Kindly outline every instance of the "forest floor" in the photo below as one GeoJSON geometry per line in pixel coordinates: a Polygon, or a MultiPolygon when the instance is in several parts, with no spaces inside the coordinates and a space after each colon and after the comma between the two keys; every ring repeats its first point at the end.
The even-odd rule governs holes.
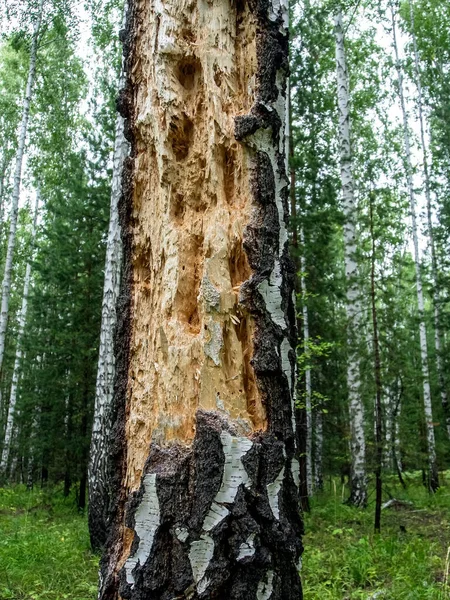
{"type": "Polygon", "coordinates": [[[441,476],[442,486],[435,495],[429,495],[421,483],[421,475],[406,475],[407,489],[403,490],[392,478],[384,483],[384,502],[393,497],[405,503],[382,510],[381,534],[373,534],[374,508],[374,494],[369,495],[369,507],[363,511],[343,504],[349,491],[334,479],[326,482],[325,493],[311,500],[311,512],[305,516],[305,529],[302,578],[305,592],[304,600],[450,600],[449,562],[450,556],[450,472],[447,472],[447,481],[441,476]]]}
{"type": "MultiPolygon", "coordinates": [[[[420,484],[418,477],[408,476],[408,489],[404,491],[392,481],[385,484],[386,500],[390,496],[412,503],[382,510],[382,534],[373,535],[373,496],[369,500],[369,507],[365,510],[355,509],[342,504],[348,491],[334,480],[327,482],[325,492],[311,501],[312,510],[305,518],[306,531],[302,573],[305,600],[450,600],[450,586],[448,581],[450,534],[450,472],[446,482],[434,496],[429,496],[420,484]]],[[[23,486],[0,488],[0,600],[96,600],[98,557],[90,552],[86,516],[77,513],[74,496],[64,499],[60,489],[27,491],[23,486]]]]}
{"type": "Polygon", "coordinates": [[[28,493],[24,485],[0,489],[0,600],[95,600],[97,595],[98,557],[90,553],[87,518],[76,511],[74,495],[64,498],[61,490],[34,490],[28,493]]]}

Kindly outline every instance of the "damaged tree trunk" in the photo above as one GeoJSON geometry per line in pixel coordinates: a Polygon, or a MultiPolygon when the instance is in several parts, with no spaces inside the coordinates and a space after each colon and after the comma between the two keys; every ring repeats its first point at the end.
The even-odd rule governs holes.
{"type": "Polygon", "coordinates": [[[125,162],[120,207],[124,277],[119,303],[116,349],[115,421],[110,443],[109,479],[116,496],[110,517],[112,525],[101,566],[99,599],[201,599],[296,600],[302,597],[299,573],[302,525],[298,510],[298,463],[295,457],[294,389],[295,385],[295,304],[293,296],[294,269],[287,252],[288,186],[284,138],[286,122],[286,78],[288,67],[287,4],[262,0],[210,3],[199,0],[153,2],[134,0],[129,7],[125,40],[126,86],[119,99],[131,150],[125,162]]]}

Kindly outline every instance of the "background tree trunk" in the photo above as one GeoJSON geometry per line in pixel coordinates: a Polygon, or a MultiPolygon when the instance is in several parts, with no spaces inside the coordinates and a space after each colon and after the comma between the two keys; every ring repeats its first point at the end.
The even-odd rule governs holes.
{"type": "Polygon", "coordinates": [[[414,252],[414,259],[416,278],[416,287],[419,324],[421,364],[422,369],[423,395],[427,437],[428,467],[429,488],[434,492],[439,486],[439,481],[436,456],[435,441],[429,374],[427,340],[424,310],[424,298],[422,286],[422,279],[420,269],[420,257],[415,195],[414,190],[412,161],[408,118],[403,89],[403,75],[399,55],[396,33],[395,14],[393,6],[391,2],[392,25],[394,49],[398,79],[398,90],[403,118],[403,129],[405,152],[405,164],[408,190],[409,194],[414,252]]]}
{"type": "MultiPolygon", "coordinates": [[[[108,438],[111,433],[112,423],[112,403],[115,373],[114,336],[117,318],[116,308],[120,287],[120,279],[122,256],[122,251],[119,220],[119,203],[124,161],[129,151],[129,145],[124,134],[124,120],[121,115],[117,115],[111,194],[110,215],[106,254],[102,309],[102,318],[96,388],[96,393],[88,475],[89,483],[89,525],[92,548],[98,550],[105,544],[108,530],[108,516],[110,512],[110,491],[108,477],[108,438]]],[[[123,77],[121,77],[121,87],[123,84],[123,77]]]]}
{"type": "Polygon", "coordinates": [[[414,62],[415,80],[417,88],[417,104],[420,128],[423,159],[423,178],[425,186],[425,194],[427,210],[427,233],[431,259],[431,269],[433,284],[434,332],[434,337],[436,357],[436,368],[437,368],[442,406],[446,423],[447,434],[450,440],[450,410],[444,374],[444,367],[442,358],[441,339],[441,324],[439,295],[438,266],[434,238],[434,231],[432,219],[431,187],[430,182],[428,162],[427,147],[425,137],[425,126],[423,112],[423,107],[420,65],[415,32],[414,15],[414,11],[412,1],[410,0],[410,14],[414,53],[414,62]]]}
{"type": "Polygon", "coordinates": [[[112,528],[101,565],[100,599],[150,597],[163,600],[175,597],[286,600],[303,597],[298,572],[302,526],[298,511],[298,463],[296,459],[294,407],[295,371],[295,304],[293,296],[294,270],[288,255],[288,185],[284,137],[286,122],[286,76],[288,68],[287,5],[276,3],[220,3],[186,2],[182,11],[176,1],[154,4],[138,0],[130,3],[125,45],[127,82],[120,103],[131,145],[130,159],[125,160],[121,221],[124,240],[124,275],[116,355],[115,422],[110,450],[116,459],[116,502],[112,528]]]}
{"type": "Polygon", "coordinates": [[[30,61],[21,122],[18,139],[18,148],[16,158],[14,178],[14,185],[11,205],[10,222],[10,226],[2,286],[2,295],[0,313],[0,374],[2,368],[5,349],[5,342],[8,319],[13,258],[15,246],[22,172],[22,168],[32,96],[35,80],[37,52],[38,48],[38,41],[42,18],[43,6],[43,0],[40,0],[32,38],[30,54],[30,61]]]}
{"type": "Polygon", "coordinates": [[[335,18],[337,89],[339,116],[339,132],[342,194],[344,218],[345,272],[347,285],[346,300],[347,330],[347,381],[349,404],[350,420],[351,470],[351,492],[349,502],[356,506],[365,506],[367,502],[367,483],[366,478],[364,417],[362,401],[360,395],[360,380],[357,338],[361,314],[358,289],[356,278],[357,274],[356,249],[354,184],[352,170],[351,144],[350,137],[350,105],[343,29],[342,14],[340,11],[335,18]]]}
{"type": "Polygon", "coordinates": [[[33,259],[40,195],[39,188],[36,193],[36,197],[31,240],[31,255],[26,267],[21,309],[19,316],[19,326],[16,343],[16,352],[9,400],[7,421],[2,453],[0,464],[0,473],[6,474],[11,445],[16,405],[17,394],[22,357],[22,341],[24,333],[27,315],[29,290],[31,279],[31,262],[33,259]]]}

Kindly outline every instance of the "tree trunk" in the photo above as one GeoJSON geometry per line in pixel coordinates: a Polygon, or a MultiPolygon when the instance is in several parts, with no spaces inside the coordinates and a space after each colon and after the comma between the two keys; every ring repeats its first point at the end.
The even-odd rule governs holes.
{"type": "Polygon", "coordinates": [[[350,417],[351,471],[351,491],[349,502],[356,506],[365,506],[367,502],[367,488],[365,458],[365,440],[363,406],[360,396],[360,383],[358,349],[357,338],[361,313],[358,289],[356,279],[357,273],[355,219],[355,204],[350,135],[350,120],[348,80],[345,52],[342,15],[340,11],[335,18],[336,58],[339,122],[339,132],[342,192],[344,217],[345,270],[347,286],[346,299],[347,333],[347,381],[350,417]]]}
{"type": "Polygon", "coordinates": [[[0,171],[0,241],[3,233],[5,206],[5,179],[7,179],[7,166],[8,166],[7,162],[6,157],[4,157],[0,171]]]}
{"type": "Polygon", "coordinates": [[[302,598],[298,567],[301,551],[294,417],[295,345],[294,269],[288,255],[288,185],[284,137],[286,121],[286,76],[288,68],[287,4],[250,2],[205,4],[202,0],[187,0],[183,7],[173,2],[152,3],[136,0],[130,3],[125,45],[127,82],[119,105],[127,121],[125,131],[131,143],[131,156],[125,162],[120,212],[124,243],[124,285],[121,294],[116,351],[115,422],[110,450],[116,459],[116,501],[113,525],[101,566],[100,599],[170,599],[174,597],[285,600],[302,598]]]}
{"type": "Polygon", "coordinates": [[[439,481],[436,457],[434,427],[429,376],[427,341],[424,311],[424,301],[420,268],[420,256],[418,238],[418,232],[416,212],[416,205],[413,180],[413,170],[412,165],[408,118],[403,90],[403,79],[402,68],[400,63],[396,32],[394,7],[391,3],[393,39],[398,79],[398,89],[403,118],[406,173],[409,196],[413,238],[417,301],[418,307],[420,344],[425,420],[426,420],[429,488],[434,492],[439,486],[439,481]]]}
{"type": "Polygon", "coordinates": [[[8,319],[13,259],[15,246],[21,181],[22,175],[22,168],[31,102],[35,79],[36,64],[38,41],[42,17],[43,5],[44,0],[40,0],[38,11],[33,33],[30,54],[30,62],[25,95],[23,106],[21,123],[19,133],[14,178],[14,184],[11,207],[10,220],[10,226],[4,272],[2,284],[2,294],[0,314],[0,374],[2,369],[5,346],[6,331],[8,319]]]}
{"type": "Polygon", "coordinates": [[[425,131],[421,82],[419,57],[415,32],[414,13],[412,1],[410,0],[410,9],[411,29],[413,41],[414,53],[415,77],[417,89],[417,103],[420,127],[423,158],[423,173],[425,188],[425,194],[427,210],[427,233],[431,258],[431,268],[433,284],[434,332],[434,337],[436,357],[436,364],[440,388],[441,402],[443,408],[446,424],[447,434],[450,439],[450,410],[444,374],[444,368],[442,359],[441,340],[441,327],[438,280],[438,269],[434,239],[434,232],[432,219],[431,189],[428,164],[427,149],[425,138],[425,131]]]}
{"type": "Polygon", "coordinates": [[[380,533],[381,529],[382,484],[383,441],[382,420],[382,388],[381,365],[378,325],[378,318],[376,300],[376,293],[375,270],[376,248],[374,229],[373,194],[371,193],[369,202],[371,243],[372,247],[371,256],[371,302],[373,337],[373,350],[376,397],[375,402],[375,466],[376,488],[374,529],[375,533],[380,533]]]}
{"type": "Polygon", "coordinates": [[[305,372],[305,401],[306,423],[306,480],[308,496],[311,496],[313,491],[312,451],[313,436],[312,433],[312,394],[311,371],[309,365],[310,345],[308,308],[306,303],[307,301],[307,295],[305,275],[305,266],[303,257],[304,249],[304,233],[302,227],[300,231],[301,247],[300,268],[299,278],[303,304],[302,309],[304,351],[307,357],[305,372]]]}
{"type": "MultiPolygon", "coordinates": [[[[290,193],[291,219],[290,219],[292,238],[292,246],[295,270],[295,276],[294,291],[296,298],[300,291],[300,267],[299,260],[300,252],[298,236],[298,225],[296,198],[296,174],[293,161],[294,157],[294,146],[292,130],[291,93],[290,81],[288,78],[288,111],[289,119],[287,120],[286,135],[286,150],[290,159],[290,193]]],[[[310,511],[308,488],[307,484],[306,441],[307,437],[306,430],[306,410],[302,402],[295,406],[297,456],[299,464],[299,496],[301,509],[306,512],[310,511]]],[[[294,395],[302,394],[302,378],[297,376],[294,395]]],[[[299,339],[301,338],[302,323],[298,313],[296,313],[297,334],[299,339]]]]}
{"type": "Polygon", "coordinates": [[[22,359],[22,341],[24,333],[26,321],[28,304],[28,297],[31,278],[31,263],[34,247],[36,232],[38,211],[40,198],[39,187],[36,192],[36,196],[31,243],[31,255],[30,259],[27,263],[24,284],[21,308],[18,321],[19,323],[16,345],[16,351],[8,409],[7,422],[0,465],[0,473],[4,474],[6,472],[9,458],[13,429],[18,386],[22,359]]]}
{"type": "Polygon", "coordinates": [[[314,485],[315,491],[322,491],[324,486],[323,475],[323,409],[320,404],[316,407],[314,415],[315,416],[314,439],[314,485]]]}
{"type": "Polygon", "coordinates": [[[114,336],[116,324],[116,308],[120,287],[120,278],[122,254],[119,219],[119,202],[124,161],[129,152],[129,145],[124,134],[124,120],[122,116],[117,115],[111,194],[110,215],[106,257],[102,309],[102,317],[94,415],[88,476],[89,482],[89,526],[92,546],[95,551],[101,549],[106,541],[109,524],[107,519],[110,512],[110,489],[108,479],[108,450],[107,439],[111,432],[112,424],[112,402],[114,387],[115,368],[114,347],[114,336]]]}

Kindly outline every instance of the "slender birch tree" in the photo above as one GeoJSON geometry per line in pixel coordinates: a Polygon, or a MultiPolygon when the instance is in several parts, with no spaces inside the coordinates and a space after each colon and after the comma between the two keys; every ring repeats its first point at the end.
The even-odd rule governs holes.
{"type": "Polygon", "coordinates": [[[362,400],[360,394],[360,380],[357,341],[358,332],[361,316],[361,311],[357,281],[356,240],[356,230],[355,221],[356,203],[354,189],[350,133],[350,103],[346,62],[342,14],[340,10],[335,17],[336,61],[337,81],[337,96],[338,100],[341,179],[344,220],[345,269],[346,281],[347,351],[347,380],[350,418],[351,472],[351,490],[349,502],[356,506],[365,506],[367,502],[367,480],[366,482],[364,415],[362,400]]]}
{"type": "Polygon", "coordinates": [[[15,165],[14,180],[14,185],[11,204],[10,223],[7,251],[2,284],[2,295],[0,313],[0,373],[2,368],[5,350],[5,342],[9,311],[9,305],[14,252],[16,243],[16,236],[20,193],[23,162],[30,110],[36,74],[36,65],[39,37],[43,15],[43,8],[44,0],[39,0],[38,8],[33,26],[33,32],[31,42],[29,70],[22,110],[22,115],[18,139],[18,146],[15,165]]]}
{"type": "Polygon", "coordinates": [[[121,191],[123,164],[129,150],[129,145],[124,135],[124,121],[122,116],[118,114],[113,162],[113,173],[111,193],[110,215],[105,266],[105,275],[102,305],[102,318],[93,425],[89,469],[89,514],[91,543],[93,548],[100,549],[106,541],[108,525],[107,520],[110,510],[109,504],[110,500],[108,458],[108,438],[111,434],[113,417],[112,413],[115,370],[114,345],[114,338],[116,323],[116,306],[119,294],[122,253],[119,219],[119,202],[121,191]]]}
{"type": "Polygon", "coordinates": [[[435,440],[429,374],[427,339],[424,309],[424,298],[422,284],[416,208],[416,203],[413,179],[413,171],[408,116],[404,94],[403,75],[398,49],[394,3],[390,2],[392,25],[393,43],[398,81],[398,92],[401,106],[403,121],[403,129],[405,156],[405,167],[410,207],[414,253],[414,258],[416,281],[417,307],[418,308],[421,364],[424,406],[427,436],[428,467],[429,485],[430,490],[436,491],[439,486],[439,481],[436,456],[435,440]]]}
{"type": "Polygon", "coordinates": [[[16,343],[16,352],[9,400],[7,421],[2,453],[0,464],[0,473],[4,475],[7,470],[10,453],[14,423],[15,416],[17,395],[22,359],[22,341],[24,333],[27,316],[29,290],[31,279],[31,264],[35,242],[40,196],[39,187],[36,192],[36,197],[31,238],[31,255],[26,267],[22,300],[22,303],[18,319],[19,325],[16,343]]]}
{"type": "Polygon", "coordinates": [[[415,82],[417,89],[417,97],[416,102],[418,113],[420,128],[420,136],[423,161],[423,178],[426,203],[427,223],[427,235],[431,258],[431,272],[433,283],[434,338],[434,342],[436,355],[436,364],[439,382],[441,401],[446,422],[447,434],[450,440],[450,408],[444,375],[444,367],[442,358],[441,337],[442,339],[439,294],[438,268],[435,245],[432,212],[431,189],[427,146],[425,132],[425,121],[423,111],[423,103],[421,77],[420,62],[415,29],[413,1],[409,1],[411,28],[411,34],[413,42],[414,58],[414,70],[415,82]]]}
{"type": "MultiPolygon", "coordinates": [[[[307,358],[306,366],[304,371],[305,381],[305,400],[306,422],[306,480],[308,496],[311,496],[313,491],[313,455],[312,450],[313,446],[312,415],[312,386],[310,362],[307,358]]],[[[302,250],[302,254],[300,258],[300,287],[303,299],[302,313],[303,331],[303,351],[308,358],[310,351],[309,316],[308,314],[306,280],[304,258],[304,237],[303,228],[300,229],[300,238],[302,250]]]]}

